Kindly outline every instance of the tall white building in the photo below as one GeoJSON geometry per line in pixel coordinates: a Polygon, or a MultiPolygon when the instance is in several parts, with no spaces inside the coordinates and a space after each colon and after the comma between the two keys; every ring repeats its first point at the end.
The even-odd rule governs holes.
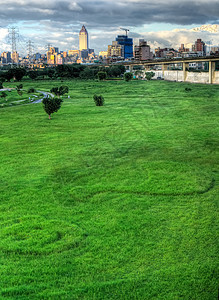
{"type": "Polygon", "coordinates": [[[88,50],[88,33],[84,25],[83,25],[81,30],[79,34],[79,49],[80,51],[84,50],[88,50]]]}

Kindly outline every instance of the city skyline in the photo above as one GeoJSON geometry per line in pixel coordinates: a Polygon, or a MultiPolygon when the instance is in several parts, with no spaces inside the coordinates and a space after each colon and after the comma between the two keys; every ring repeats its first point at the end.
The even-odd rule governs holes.
{"type": "Polygon", "coordinates": [[[6,50],[10,51],[10,45],[6,40],[8,32],[7,28],[15,26],[19,28],[20,34],[23,41],[31,39],[34,43],[36,52],[45,52],[45,45],[49,43],[60,48],[62,50],[79,48],[79,41],[78,34],[83,24],[85,25],[89,32],[89,45],[97,52],[107,50],[108,45],[114,40],[116,36],[123,33],[120,27],[130,28],[129,36],[134,39],[134,44],[138,44],[138,39],[143,38],[147,40],[153,50],[157,47],[177,47],[183,42],[188,48],[198,37],[206,41],[210,41],[215,47],[219,45],[218,25],[219,21],[218,18],[219,14],[218,1],[214,1],[208,2],[203,0],[198,3],[195,1],[181,1],[179,6],[178,1],[173,0],[168,3],[162,0],[152,3],[147,0],[134,0],[126,1],[120,0],[115,3],[106,0],[94,1],[89,1],[79,0],[74,2],[70,1],[49,0],[46,4],[42,1],[12,0],[1,0],[0,27],[0,51],[6,50]],[[211,25],[200,30],[193,30],[205,24],[211,25]],[[218,26],[211,26],[214,24],[218,26]]]}

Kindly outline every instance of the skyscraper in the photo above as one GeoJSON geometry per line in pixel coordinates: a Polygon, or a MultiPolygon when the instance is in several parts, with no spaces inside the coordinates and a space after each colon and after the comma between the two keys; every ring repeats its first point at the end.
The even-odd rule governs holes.
{"type": "Polygon", "coordinates": [[[79,49],[80,51],[84,50],[88,50],[88,33],[84,25],[83,24],[81,31],[80,29],[79,38],[79,49]]]}
{"type": "Polygon", "coordinates": [[[118,37],[117,35],[116,41],[117,41],[119,45],[123,46],[123,49],[124,51],[122,55],[125,59],[128,58],[134,57],[133,56],[133,40],[132,38],[128,38],[128,36],[123,35],[119,35],[118,37]]]}

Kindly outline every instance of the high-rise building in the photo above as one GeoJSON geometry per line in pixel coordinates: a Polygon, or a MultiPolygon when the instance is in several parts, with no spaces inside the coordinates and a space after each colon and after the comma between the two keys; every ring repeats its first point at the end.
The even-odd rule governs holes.
{"type": "Polygon", "coordinates": [[[13,51],[11,54],[11,59],[12,63],[17,64],[19,63],[19,53],[18,55],[17,51],[13,51]]]}
{"type": "Polygon", "coordinates": [[[117,41],[113,41],[112,44],[113,45],[108,45],[108,55],[106,56],[111,57],[124,57],[123,55],[124,51],[124,47],[120,45],[119,45],[117,41]]]}
{"type": "Polygon", "coordinates": [[[88,33],[84,25],[83,24],[81,31],[80,29],[79,38],[79,49],[80,51],[84,50],[88,50],[88,33]]]}
{"type": "Polygon", "coordinates": [[[1,54],[2,60],[2,62],[5,63],[10,63],[11,61],[11,52],[4,52],[1,54]]]}
{"type": "Polygon", "coordinates": [[[139,45],[134,47],[134,55],[136,60],[146,60],[153,59],[153,54],[150,50],[150,47],[144,39],[140,39],[139,41],[139,45]]]}
{"type": "Polygon", "coordinates": [[[47,53],[47,63],[50,64],[56,64],[56,57],[58,54],[58,48],[56,47],[50,47],[49,51],[47,53]]]}
{"type": "Polygon", "coordinates": [[[116,41],[117,41],[119,45],[123,46],[123,50],[122,57],[126,58],[130,58],[133,57],[133,40],[132,38],[128,38],[128,36],[126,35],[119,35],[118,37],[117,35],[116,41]]]}
{"type": "Polygon", "coordinates": [[[197,40],[193,46],[192,47],[192,51],[199,53],[201,55],[205,55],[206,53],[206,49],[205,44],[201,39],[197,39],[197,40]]]}

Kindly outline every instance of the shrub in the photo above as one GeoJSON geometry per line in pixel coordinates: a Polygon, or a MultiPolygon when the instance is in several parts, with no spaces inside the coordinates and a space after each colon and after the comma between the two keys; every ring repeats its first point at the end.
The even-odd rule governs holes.
{"type": "Polygon", "coordinates": [[[29,77],[33,80],[37,78],[39,74],[38,75],[38,71],[30,71],[28,74],[29,77]]]}
{"type": "Polygon", "coordinates": [[[16,89],[19,90],[23,88],[23,84],[18,84],[20,85],[17,85],[16,89]]]}
{"type": "Polygon", "coordinates": [[[191,88],[186,87],[185,90],[185,91],[189,92],[187,91],[191,91],[191,88]]]}
{"type": "Polygon", "coordinates": [[[18,89],[17,92],[19,96],[22,96],[23,92],[22,91],[18,89]]]}
{"type": "Polygon", "coordinates": [[[1,91],[0,98],[6,98],[7,96],[7,94],[4,90],[2,93],[1,91]]]}
{"type": "Polygon", "coordinates": [[[98,106],[103,106],[104,104],[104,97],[101,95],[99,95],[99,96],[95,94],[93,97],[94,101],[97,107],[98,106]]]}
{"type": "Polygon", "coordinates": [[[127,80],[127,82],[131,80],[133,78],[133,74],[129,72],[128,72],[124,74],[124,78],[126,82],[127,80]]]}
{"type": "Polygon", "coordinates": [[[155,75],[155,73],[153,72],[147,72],[146,71],[145,76],[147,80],[151,80],[155,75]]]}
{"type": "Polygon", "coordinates": [[[107,76],[107,73],[102,71],[99,71],[97,74],[99,80],[105,80],[107,76]]]}
{"type": "Polygon", "coordinates": [[[32,87],[28,89],[28,93],[34,93],[35,91],[36,90],[32,87]]]}

